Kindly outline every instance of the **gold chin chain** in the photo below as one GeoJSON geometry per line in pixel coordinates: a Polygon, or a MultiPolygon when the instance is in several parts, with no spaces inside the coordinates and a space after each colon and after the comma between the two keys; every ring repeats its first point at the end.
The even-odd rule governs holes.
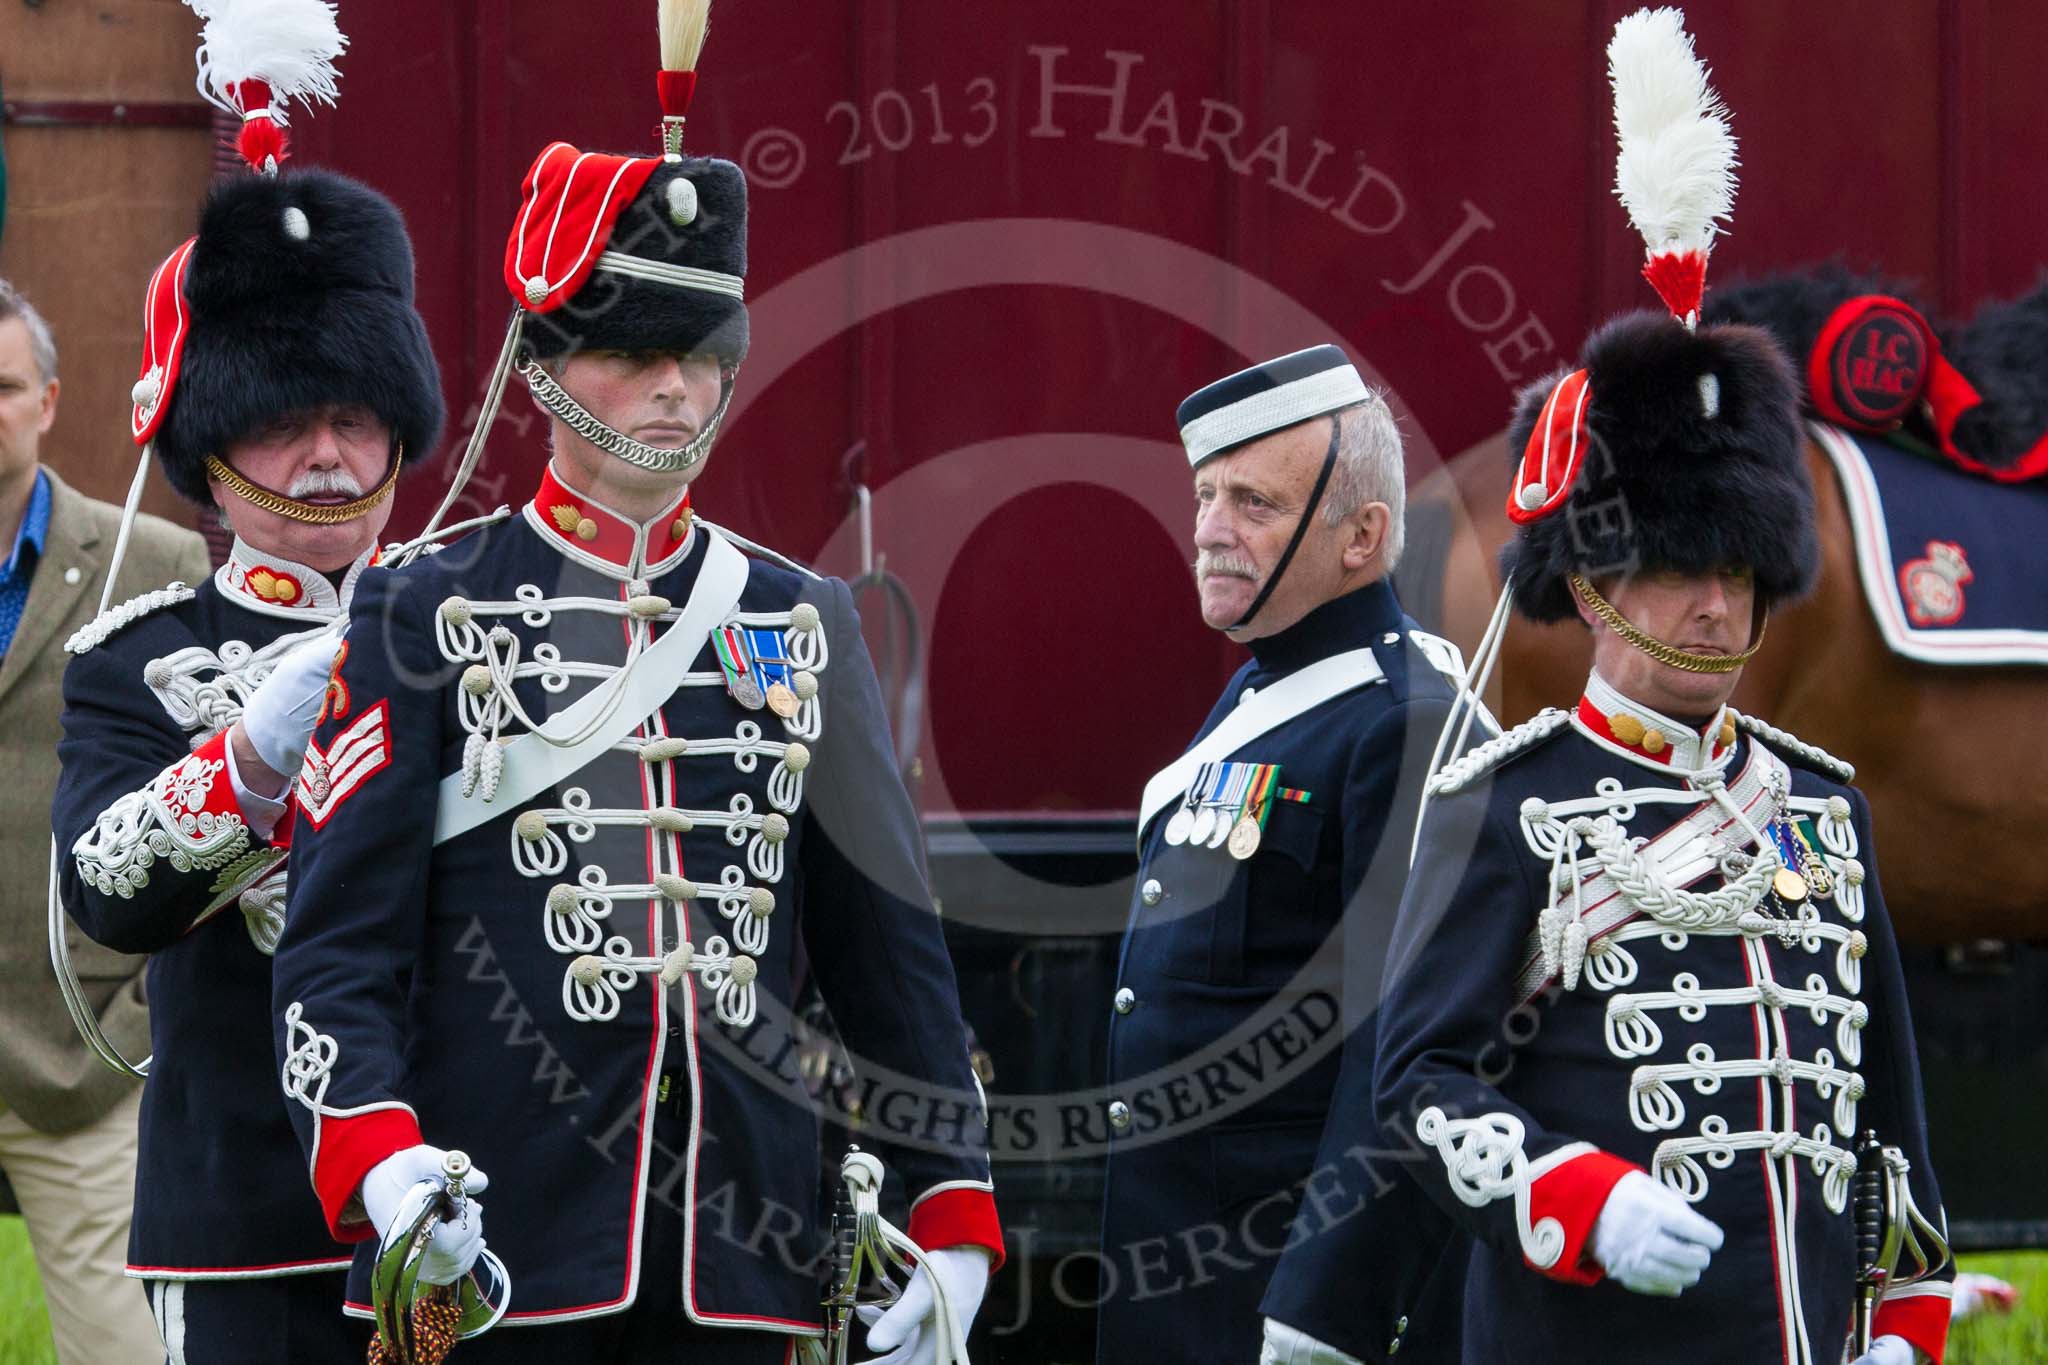
{"type": "Polygon", "coordinates": [[[1605,625],[1626,642],[1661,663],[1683,671],[1705,674],[1722,674],[1736,671],[1745,665],[1761,648],[1768,622],[1768,608],[1764,613],[1749,649],[1734,655],[1709,655],[1685,651],[1652,637],[1630,622],[1581,574],[1573,573],[1568,581],[1580,599],[1605,625]]]}
{"type": "Polygon", "coordinates": [[[205,466],[210,476],[253,506],[298,522],[316,525],[333,525],[359,518],[387,499],[395,489],[404,457],[403,442],[397,446],[390,471],[385,480],[368,495],[343,504],[315,504],[289,498],[250,482],[217,456],[206,456],[205,466]]]}

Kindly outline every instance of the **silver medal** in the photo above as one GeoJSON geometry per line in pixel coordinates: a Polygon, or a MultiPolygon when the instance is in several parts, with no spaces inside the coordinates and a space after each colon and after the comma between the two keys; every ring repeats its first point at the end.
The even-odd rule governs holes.
{"type": "Polygon", "coordinates": [[[1164,831],[1164,838],[1167,844],[1177,846],[1185,843],[1188,839],[1195,822],[1194,813],[1184,801],[1174,812],[1167,822],[1164,831]]]}
{"type": "Polygon", "coordinates": [[[736,677],[733,681],[732,692],[734,699],[748,710],[760,710],[765,706],[766,698],[757,678],[753,672],[749,671],[736,677]]]}
{"type": "Polygon", "coordinates": [[[1195,847],[1209,844],[1212,834],[1219,828],[1218,808],[1205,802],[1194,817],[1190,838],[1195,847]]]}

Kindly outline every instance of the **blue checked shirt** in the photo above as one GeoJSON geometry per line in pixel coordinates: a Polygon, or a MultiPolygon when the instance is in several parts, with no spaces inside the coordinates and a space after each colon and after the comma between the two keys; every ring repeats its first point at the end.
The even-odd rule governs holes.
{"type": "Polygon", "coordinates": [[[0,572],[0,657],[9,649],[24,611],[35,569],[43,549],[50,521],[51,492],[47,474],[39,470],[27,509],[4,567],[0,572]]]}

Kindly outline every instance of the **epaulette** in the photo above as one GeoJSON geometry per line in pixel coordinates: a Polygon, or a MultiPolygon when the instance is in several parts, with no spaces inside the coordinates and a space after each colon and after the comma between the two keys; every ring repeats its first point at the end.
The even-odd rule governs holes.
{"type": "Polygon", "coordinates": [[[1429,790],[1434,796],[1453,793],[1517,755],[1542,743],[1564,727],[1570,720],[1570,712],[1551,707],[1447,764],[1430,781],[1429,790]]]}
{"type": "Polygon", "coordinates": [[[1739,712],[1733,712],[1737,725],[1761,740],[1846,785],[1853,783],[1855,772],[1853,765],[1762,720],[1739,712]]]}
{"type": "Polygon", "coordinates": [[[144,593],[107,610],[80,628],[67,642],[65,648],[70,654],[81,655],[103,643],[114,634],[134,622],[161,609],[190,600],[196,596],[196,590],[182,582],[174,582],[161,588],[144,593]]]}
{"type": "Polygon", "coordinates": [[[696,518],[698,524],[706,527],[728,541],[741,550],[814,580],[822,579],[820,575],[807,566],[796,560],[752,541],[725,527],[708,521],[700,516],[696,518]]]}

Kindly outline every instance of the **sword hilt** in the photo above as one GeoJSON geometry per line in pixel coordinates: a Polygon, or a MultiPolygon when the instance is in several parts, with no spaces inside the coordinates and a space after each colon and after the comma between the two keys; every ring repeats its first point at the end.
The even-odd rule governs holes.
{"type": "Polygon", "coordinates": [[[1869,1350],[1876,1305],[1882,1293],[1886,1274],[1881,1258],[1887,1218],[1884,1160],[1882,1147],[1874,1131],[1865,1129],[1857,1144],[1857,1169],[1853,1190],[1853,1213],[1856,1235],[1857,1291],[1855,1321],[1855,1351],[1860,1355],[1869,1350]]]}
{"type": "Polygon", "coordinates": [[[849,1353],[849,1333],[858,1296],[857,1259],[859,1240],[859,1221],[851,1190],[842,1178],[838,1183],[831,1223],[830,1277],[823,1302],[826,1319],[825,1348],[829,1365],[844,1365],[849,1353]]]}
{"type": "Polygon", "coordinates": [[[445,1194],[449,1207],[447,1215],[451,1220],[460,1219],[466,1207],[466,1181],[473,1168],[472,1160],[462,1150],[450,1149],[444,1153],[441,1168],[445,1194]]]}

